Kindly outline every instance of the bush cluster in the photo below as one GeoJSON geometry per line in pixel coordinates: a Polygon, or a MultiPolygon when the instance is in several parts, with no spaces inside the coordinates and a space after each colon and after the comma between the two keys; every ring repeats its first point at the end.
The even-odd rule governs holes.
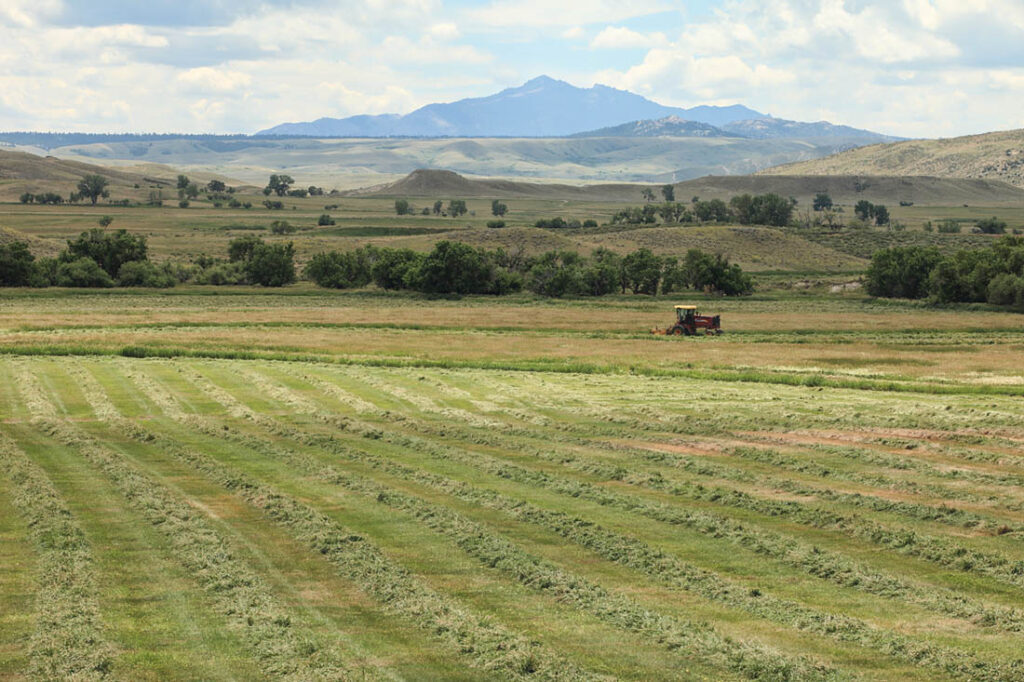
{"type": "Polygon", "coordinates": [[[983,302],[1024,308],[1024,238],[1007,236],[998,240],[990,248],[960,251],[951,256],[943,257],[937,249],[916,246],[891,248],[876,252],[867,274],[867,292],[873,296],[901,298],[932,298],[940,302],[983,302]]]}
{"type": "Polygon", "coordinates": [[[640,225],[652,225],[657,223],[659,216],[663,224],[728,223],[733,222],[748,225],[786,226],[791,223],[795,201],[770,193],[762,195],[745,194],[733,197],[728,203],[720,199],[702,201],[696,198],[689,204],[669,201],[659,204],[650,204],[622,209],[612,217],[611,224],[640,225]]]}

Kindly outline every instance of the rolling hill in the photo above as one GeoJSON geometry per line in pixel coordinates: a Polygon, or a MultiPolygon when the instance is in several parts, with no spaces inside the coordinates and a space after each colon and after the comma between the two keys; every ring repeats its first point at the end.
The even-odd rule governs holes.
{"type": "MultiPolygon", "coordinates": [[[[779,176],[758,175],[754,176],[710,176],[673,184],[677,200],[688,201],[695,195],[703,199],[721,198],[725,200],[743,193],[760,194],[771,192],[796,198],[806,206],[818,191],[829,193],[835,202],[851,204],[861,199],[895,204],[904,201],[934,205],[958,205],[967,201],[985,204],[1024,203],[1024,190],[1000,181],[925,177],[779,176]]],[[[453,172],[420,169],[399,181],[347,192],[349,196],[526,198],[626,202],[641,202],[640,190],[647,185],[621,183],[615,184],[571,185],[488,179],[470,179],[453,172]]]]}
{"type": "Polygon", "coordinates": [[[947,178],[969,178],[1001,181],[1024,188],[1024,129],[953,138],[930,140],[916,140],[869,146],[842,152],[828,157],[785,165],[761,171],[761,175],[928,175],[947,178]]]}

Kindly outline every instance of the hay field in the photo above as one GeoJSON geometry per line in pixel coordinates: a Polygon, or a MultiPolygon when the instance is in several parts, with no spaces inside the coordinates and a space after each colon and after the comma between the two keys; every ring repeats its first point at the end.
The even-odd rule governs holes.
{"type": "Polygon", "coordinates": [[[1019,315],[978,309],[948,310],[794,293],[735,301],[701,301],[708,312],[722,312],[725,336],[669,339],[645,333],[672,314],[667,301],[617,297],[585,303],[475,298],[453,301],[361,294],[182,290],[163,294],[11,292],[0,304],[0,679],[522,679],[1021,680],[1024,618],[1024,429],[1022,417],[1024,327],[1019,315]]]}

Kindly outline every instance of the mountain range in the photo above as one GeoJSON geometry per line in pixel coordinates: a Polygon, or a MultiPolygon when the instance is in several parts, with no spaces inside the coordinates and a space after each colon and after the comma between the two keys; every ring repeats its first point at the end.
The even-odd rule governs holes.
{"type": "Polygon", "coordinates": [[[640,95],[602,85],[582,88],[541,75],[518,87],[507,89],[491,96],[427,105],[408,114],[359,115],[346,118],[322,118],[309,122],[286,123],[261,131],[257,135],[328,137],[497,137],[644,136],[780,138],[842,137],[863,140],[865,144],[897,139],[876,133],[823,122],[807,123],[777,119],[741,105],[721,106],[703,105],[687,109],[662,105],[640,95]]]}

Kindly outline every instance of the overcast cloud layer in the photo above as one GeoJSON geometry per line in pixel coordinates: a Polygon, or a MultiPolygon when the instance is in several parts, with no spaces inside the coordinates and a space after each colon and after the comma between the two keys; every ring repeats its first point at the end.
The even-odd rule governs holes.
{"type": "Polygon", "coordinates": [[[601,83],[637,92],[667,105],[742,104],[783,118],[831,121],[903,136],[936,137],[1024,127],[1024,0],[782,0],[764,1],[552,0],[366,0],[359,2],[301,0],[0,0],[0,129],[117,132],[251,132],[282,122],[370,113],[405,113],[426,103],[486,95],[544,73],[583,86],[601,83]]]}

